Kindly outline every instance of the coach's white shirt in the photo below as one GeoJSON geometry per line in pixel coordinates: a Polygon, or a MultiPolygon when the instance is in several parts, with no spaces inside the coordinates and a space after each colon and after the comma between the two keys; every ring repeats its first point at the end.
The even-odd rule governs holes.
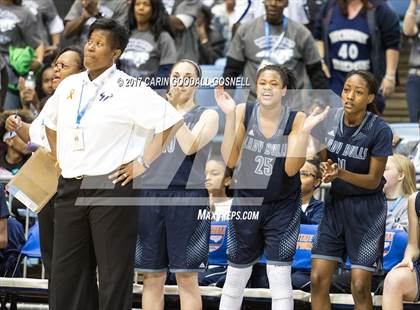
{"type": "Polygon", "coordinates": [[[46,113],[44,109],[42,109],[38,115],[30,125],[29,130],[30,141],[44,148],[48,151],[50,151],[50,147],[47,138],[45,128],[45,113],[46,113]]]}
{"type": "Polygon", "coordinates": [[[44,122],[47,127],[57,132],[57,157],[64,178],[72,178],[84,175],[92,176],[109,174],[123,164],[133,160],[143,153],[145,138],[145,134],[138,134],[143,130],[156,133],[161,132],[177,123],[183,118],[169,103],[147,86],[127,87],[126,79],[130,78],[127,74],[116,69],[114,65],[91,82],[86,72],[72,75],[63,80],[59,85],[54,94],[47,102],[44,108],[45,112],[44,122]],[[98,94],[79,123],[83,131],[84,149],[75,152],[73,144],[80,99],[80,111],[95,97],[98,88],[98,94]],[[83,96],[81,96],[83,82],[83,96]]]}

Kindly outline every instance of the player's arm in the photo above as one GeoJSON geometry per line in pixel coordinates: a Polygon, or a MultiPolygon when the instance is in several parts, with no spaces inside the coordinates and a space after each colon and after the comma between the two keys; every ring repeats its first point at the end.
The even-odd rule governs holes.
{"type": "Polygon", "coordinates": [[[211,141],[218,131],[219,117],[216,111],[212,110],[207,110],[202,113],[199,120],[192,129],[189,129],[185,123],[180,127],[176,134],[176,138],[183,152],[187,155],[191,155],[197,152],[211,141]]]}
{"type": "Polygon", "coordinates": [[[370,162],[369,172],[366,174],[361,174],[348,171],[337,167],[337,178],[339,178],[346,182],[359,187],[371,190],[376,189],[379,185],[381,181],[385,168],[386,163],[387,161],[387,157],[371,157],[370,162]]]}
{"type": "Polygon", "coordinates": [[[285,165],[285,171],[289,177],[296,175],[304,164],[306,159],[307,148],[309,143],[310,134],[313,128],[319,124],[320,122],[324,120],[329,110],[328,106],[323,112],[318,108],[313,111],[308,117],[302,112],[298,112],[295,118],[292,129],[288,137],[288,144],[287,155],[285,165]]]}
{"type": "Polygon", "coordinates": [[[303,127],[306,117],[303,112],[298,112],[294,121],[292,129],[288,137],[288,144],[287,155],[285,163],[285,171],[289,177],[294,176],[301,168],[305,164],[307,148],[309,141],[310,131],[305,130],[303,127]]]}

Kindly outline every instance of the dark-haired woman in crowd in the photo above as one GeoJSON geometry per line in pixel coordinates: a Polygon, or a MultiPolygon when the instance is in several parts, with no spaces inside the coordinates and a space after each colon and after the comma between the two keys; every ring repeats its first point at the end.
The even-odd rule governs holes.
{"type": "Polygon", "coordinates": [[[346,76],[351,70],[366,70],[373,73],[378,84],[380,93],[376,96],[376,103],[381,114],[385,107],[384,98],[391,96],[395,92],[397,66],[399,57],[400,31],[398,16],[391,10],[386,1],[368,0],[328,0],[321,10],[315,24],[314,33],[320,55],[324,58],[323,71],[330,80],[330,87],[337,95],[341,95],[346,76]]]}
{"type": "Polygon", "coordinates": [[[35,88],[27,87],[25,85],[25,79],[20,77],[19,82],[19,91],[21,102],[23,109],[29,110],[35,117],[39,113],[48,98],[53,94],[54,90],[52,86],[52,82],[54,73],[54,69],[50,66],[44,66],[41,70],[36,80],[36,84],[35,88]]]}
{"type": "MultiPolygon", "coordinates": [[[[68,47],[60,51],[53,63],[53,67],[49,67],[45,71],[53,70],[50,83],[52,91],[48,97],[53,93],[63,79],[73,74],[79,73],[84,70],[83,61],[83,55],[81,49],[74,47],[68,47]]],[[[46,137],[44,122],[44,116],[41,109],[40,113],[32,123],[26,123],[18,116],[12,115],[7,118],[6,125],[7,130],[16,132],[19,137],[26,143],[30,142],[50,150],[50,147],[46,137]]],[[[53,198],[42,210],[38,215],[39,223],[40,238],[41,254],[47,277],[49,280],[51,273],[51,263],[53,250],[54,228],[53,218],[54,220],[53,198]]]]}
{"type": "Polygon", "coordinates": [[[120,59],[120,66],[121,70],[134,77],[156,76],[167,76],[172,66],[177,61],[177,54],[174,41],[170,34],[169,17],[161,0],[133,0],[130,6],[128,19],[129,19],[130,38],[126,49],[120,59]]]}
{"type": "Polygon", "coordinates": [[[252,271],[252,266],[257,262],[264,251],[267,258],[267,274],[272,295],[272,309],[293,309],[293,296],[291,280],[291,266],[299,233],[301,207],[299,172],[306,159],[306,149],[311,131],[326,115],[328,109],[321,113],[317,110],[307,117],[303,113],[293,111],[285,104],[283,99],[288,89],[294,89],[297,81],[291,71],[284,67],[269,65],[258,71],[256,88],[258,103],[241,104],[237,106],[232,98],[221,88],[216,89],[215,97],[226,118],[224,137],[221,150],[223,157],[229,168],[236,168],[233,185],[234,199],[231,210],[239,214],[258,213],[258,219],[232,218],[229,224],[228,268],[219,309],[240,309],[244,290],[252,271]]]}
{"type": "Polygon", "coordinates": [[[330,309],[329,289],[332,277],[338,262],[343,263],[348,255],[351,265],[352,292],[356,308],[365,309],[373,308],[370,290],[372,273],[382,266],[387,206],[383,189],[385,182],[383,175],[388,156],[392,155],[392,131],[384,121],[374,113],[376,110],[374,100],[378,89],[374,75],[366,71],[352,71],[346,78],[341,96],[343,107],[331,111],[324,122],[313,131],[313,136],[328,147],[321,151],[321,169],[324,182],[332,182],[329,201],[327,201],[312,251],[311,292],[313,309],[330,309]]]}

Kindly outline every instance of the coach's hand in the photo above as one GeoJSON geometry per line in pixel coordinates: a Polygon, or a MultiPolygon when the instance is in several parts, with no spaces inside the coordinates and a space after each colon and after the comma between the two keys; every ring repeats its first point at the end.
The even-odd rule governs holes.
{"type": "Polygon", "coordinates": [[[108,178],[113,180],[112,182],[115,184],[121,182],[122,182],[121,185],[124,186],[130,182],[135,178],[142,174],[145,170],[144,166],[140,164],[137,160],[134,160],[130,162],[121,166],[117,171],[110,175],[109,176],[108,178]]]}

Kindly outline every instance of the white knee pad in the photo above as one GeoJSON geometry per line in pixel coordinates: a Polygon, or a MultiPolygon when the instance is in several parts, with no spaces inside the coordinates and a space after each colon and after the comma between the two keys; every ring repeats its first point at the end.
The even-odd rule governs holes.
{"type": "Polygon", "coordinates": [[[223,289],[223,293],[233,297],[238,297],[243,295],[243,292],[250,277],[252,272],[252,266],[244,268],[240,268],[228,266],[226,280],[223,289]]]}
{"type": "Polygon", "coordinates": [[[243,295],[244,290],[252,272],[252,266],[244,268],[239,268],[228,266],[226,280],[223,289],[219,310],[231,310],[240,309],[242,303],[243,295]]]}
{"type": "Polygon", "coordinates": [[[273,304],[272,309],[280,309],[284,310],[289,309],[293,309],[293,292],[291,280],[291,266],[283,266],[267,265],[267,274],[269,282],[272,298],[273,304]]]}

